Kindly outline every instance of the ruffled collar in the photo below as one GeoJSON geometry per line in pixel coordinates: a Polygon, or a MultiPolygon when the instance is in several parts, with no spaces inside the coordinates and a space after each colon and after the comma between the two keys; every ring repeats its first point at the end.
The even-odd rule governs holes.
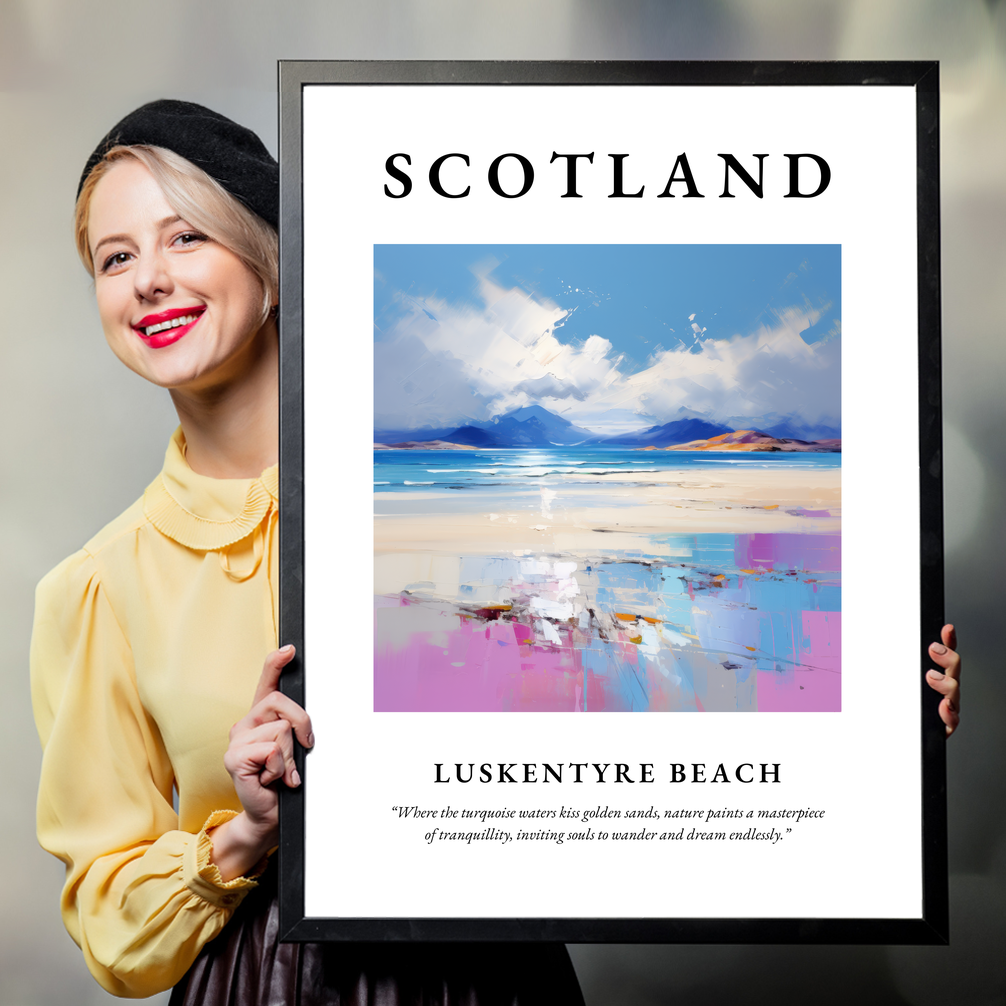
{"type": "Polygon", "coordinates": [[[186,462],[184,438],[180,426],[171,437],[162,471],[146,490],[143,499],[145,517],[161,532],[186,547],[200,551],[212,551],[226,548],[251,534],[260,524],[271,508],[275,509],[278,502],[278,465],[267,468],[258,479],[215,479],[195,473],[186,462]]]}

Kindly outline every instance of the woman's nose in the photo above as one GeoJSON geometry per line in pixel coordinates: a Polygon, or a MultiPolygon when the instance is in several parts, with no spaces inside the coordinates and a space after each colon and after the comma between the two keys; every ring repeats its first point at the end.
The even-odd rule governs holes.
{"type": "Polygon", "coordinates": [[[155,301],[173,292],[173,283],[166,258],[158,249],[139,256],[134,273],[134,287],[137,299],[141,301],[155,301]]]}

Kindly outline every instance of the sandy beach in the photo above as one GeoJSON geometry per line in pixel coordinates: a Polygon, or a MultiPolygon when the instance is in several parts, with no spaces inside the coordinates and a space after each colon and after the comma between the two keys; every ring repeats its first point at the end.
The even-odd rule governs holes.
{"type": "Polygon", "coordinates": [[[375,491],[375,552],[464,552],[487,555],[528,549],[553,554],[583,555],[638,549],[648,552],[660,547],[653,535],[716,533],[763,534],[795,533],[840,534],[841,472],[838,468],[806,469],[710,468],[598,476],[590,487],[571,476],[556,476],[534,489],[509,490],[504,497],[493,493],[419,492],[408,494],[375,491]]]}
{"type": "MultiPolygon", "coordinates": [[[[375,708],[391,710],[830,710],[840,708],[840,468],[713,464],[665,471],[551,473],[545,478],[451,489],[412,481],[409,491],[375,491],[375,708]]],[[[442,478],[454,469],[423,472],[442,478]]]]}

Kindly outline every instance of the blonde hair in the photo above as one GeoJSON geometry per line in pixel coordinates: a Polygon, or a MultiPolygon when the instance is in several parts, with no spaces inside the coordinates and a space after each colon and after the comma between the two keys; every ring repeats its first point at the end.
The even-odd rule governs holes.
{"type": "Polygon", "coordinates": [[[263,324],[278,299],[278,236],[275,229],[224,189],[220,184],[192,162],[166,148],[144,145],[112,147],[90,172],[81,189],[76,203],[74,223],[76,248],[82,262],[93,279],[95,271],[88,239],[90,201],[98,182],[117,161],[132,158],[145,165],[161,188],[170,207],[185,221],[237,255],[259,279],[263,288],[263,324]]]}

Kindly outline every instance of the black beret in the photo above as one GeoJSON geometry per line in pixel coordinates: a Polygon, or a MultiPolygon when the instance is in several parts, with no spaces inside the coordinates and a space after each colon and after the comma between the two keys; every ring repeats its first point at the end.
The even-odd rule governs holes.
{"type": "Polygon", "coordinates": [[[169,149],[199,167],[252,211],[276,228],[279,217],[279,166],[255,133],[228,118],[198,104],[174,99],[161,99],[144,105],[129,114],[113,127],[90,156],[82,174],[78,188],[78,196],[89,173],[113,146],[149,145],[169,149]]]}

